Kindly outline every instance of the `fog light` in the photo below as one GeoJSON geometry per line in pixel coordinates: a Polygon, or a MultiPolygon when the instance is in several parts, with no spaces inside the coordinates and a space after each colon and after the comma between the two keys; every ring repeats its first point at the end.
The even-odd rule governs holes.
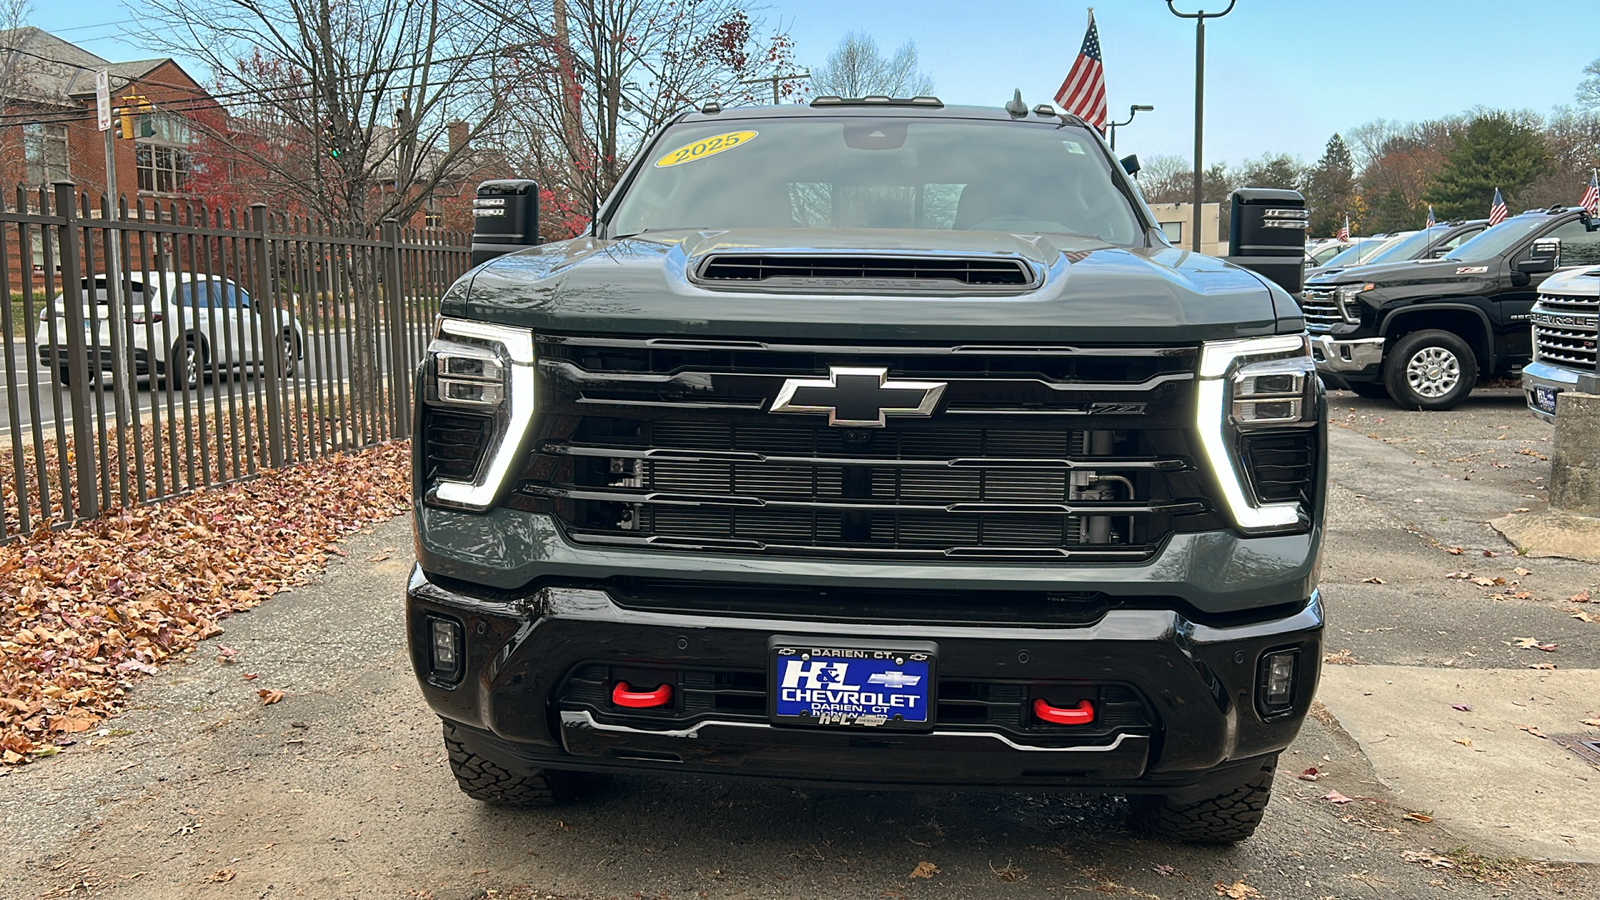
{"type": "Polygon", "coordinates": [[[430,644],[430,669],[433,675],[441,680],[453,682],[459,677],[461,669],[462,643],[462,628],[456,621],[437,618],[429,618],[430,644]]]}
{"type": "Polygon", "coordinates": [[[1257,698],[1260,711],[1265,715],[1272,715],[1288,711],[1293,708],[1299,649],[1273,651],[1264,655],[1260,661],[1257,698]]]}

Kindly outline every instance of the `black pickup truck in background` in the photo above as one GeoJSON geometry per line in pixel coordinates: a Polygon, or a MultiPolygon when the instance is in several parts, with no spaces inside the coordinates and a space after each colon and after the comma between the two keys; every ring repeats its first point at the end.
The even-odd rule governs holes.
{"type": "Polygon", "coordinates": [[[1425,259],[1348,269],[1330,276],[1309,278],[1299,299],[1312,341],[1318,372],[1329,386],[1346,388],[1364,397],[1388,396],[1406,409],[1447,410],[1461,403],[1481,378],[1510,375],[1532,358],[1528,317],[1542,281],[1557,268],[1600,264],[1600,222],[1591,221],[1581,208],[1556,207],[1522,213],[1486,230],[1437,260],[1425,259]]]}

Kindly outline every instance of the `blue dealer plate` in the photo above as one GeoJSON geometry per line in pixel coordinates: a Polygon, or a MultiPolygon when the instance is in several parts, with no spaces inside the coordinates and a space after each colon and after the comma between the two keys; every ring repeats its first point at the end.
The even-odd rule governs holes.
{"type": "Polygon", "coordinates": [[[1537,386],[1533,387],[1533,397],[1536,408],[1552,415],[1556,413],[1556,397],[1559,391],[1548,387],[1537,386]]]}
{"type": "Polygon", "coordinates": [[[807,644],[779,639],[772,645],[771,692],[770,707],[773,720],[780,723],[896,729],[924,729],[931,724],[930,706],[933,696],[935,654],[932,645],[889,648],[837,643],[830,641],[807,644]]]}

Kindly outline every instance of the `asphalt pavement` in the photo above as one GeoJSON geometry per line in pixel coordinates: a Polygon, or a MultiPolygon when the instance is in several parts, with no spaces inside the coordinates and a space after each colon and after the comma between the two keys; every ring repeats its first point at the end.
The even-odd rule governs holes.
{"type": "Polygon", "coordinates": [[[0,776],[0,896],[529,898],[1046,897],[1074,896],[1295,898],[1600,897],[1600,868],[1578,862],[1600,770],[1550,743],[1550,731],[1585,704],[1566,685],[1600,669],[1600,624],[1573,618],[1567,598],[1586,588],[1600,597],[1600,565],[1520,556],[1485,522],[1517,509],[1541,509],[1551,428],[1527,416],[1514,390],[1482,393],[1453,413],[1405,413],[1383,403],[1335,394],[1330,515],[1322,582],[1330,622],[1324,698],[1281,764],[1265,822],[1255,838],[1227,849],[1140,840],[1126,830],[1123,800],[1032,794],[854,791],[670,778],[612,777],[584,800],[547,810],[511,811],[486,807],[457,793],[434,720],[419,699],[405,654],[400,598],[409,564],[410,525],[403,517],[355,537],[322,580],[227,621],[227,633],[137,689],[131,710],[61,755],[0,776]],[[260,687],[286,691],[283,702],[260,706],[260,687]],[[228,665],[214,654],[218,642],[236,650],[228,665]],[[1529,636],[1556,649],[1519,646],[1529,636]],[[1432,759],[1441,775],[1419,778],[1432,759]],[[1296,777],[1315,766],[1318,781],[1296,777]]]}

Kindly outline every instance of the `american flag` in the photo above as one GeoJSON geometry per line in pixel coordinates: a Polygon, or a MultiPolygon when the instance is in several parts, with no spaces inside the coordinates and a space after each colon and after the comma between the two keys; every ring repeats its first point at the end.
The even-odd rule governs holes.
{"type": "Polygon", "coordinates": [[[1507,209],[1500,192],[1497,186],[1488,219],[1488,226],[1491,227],[1501,223],[1507,217],[1507,209]]]}
{"type": "Polygon", "coordinates": [[[1593,217],[1600,215],[1600,172],[1592,171],[1591,179],[1579,204],[1593,217]]]}
{"type": "Polygon", "coordinates": [[[1342,226],[1336,235],[1336,239],[1342,242],[1350,240],[1350,232],[1349,217],[1347,215],[1342,226]]]}
{"type": "Polygon", "coordinates": [[[1097,28],[1091,10],[1089,14],[1089,24],[1079,55],[1055,96],[1056,103],[1069,113],[1076,115],[1099,130],[1104,131],[1108,120],[1103,62],[1097,28]]]}
{"type": "Polygon", "coordinates": [[[1436,220],[1434,210],[1431,204],[1429,203],[1425,228],[1430,229],[1436,225],[1436,220]]]}

